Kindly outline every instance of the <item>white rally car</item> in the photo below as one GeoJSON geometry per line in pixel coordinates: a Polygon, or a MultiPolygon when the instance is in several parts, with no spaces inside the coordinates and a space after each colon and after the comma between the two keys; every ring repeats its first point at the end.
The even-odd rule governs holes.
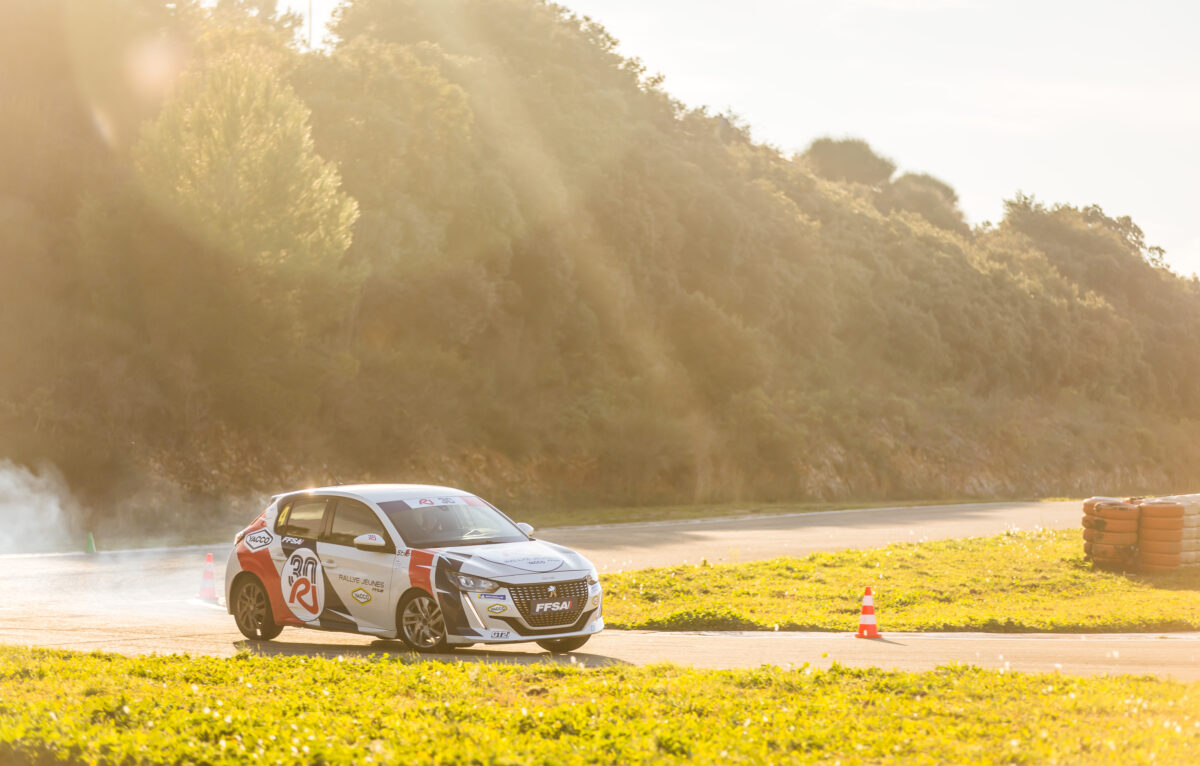
{"type": "Polygon", "coordinates": [[[535,641],[550,652],[573,652],[604,627],[601,612],[602,594],[595,567],[582,556],[565,547],[531,538],[532,526],[515,523],[489,503],[469,493],[445,487],[397,484],[340,486],[280,494],[254,522],[238,534],[226,568],[225,589],[228,608],[241,632],[250,639],[274,639],[286,625],[398,638],[419,651],[443,651],[455,646],[535,641]]]}

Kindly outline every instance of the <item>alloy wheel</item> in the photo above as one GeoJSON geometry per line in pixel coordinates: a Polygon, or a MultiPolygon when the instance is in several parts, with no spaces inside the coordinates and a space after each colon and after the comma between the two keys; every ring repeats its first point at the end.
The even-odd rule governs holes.
{"type": "Polygon", "coordinates": [[[255,582],[248,582],[240,589],[235,612],[237,621],[244,634],[261,634],[267,617],[267,597],[264,589],[255,582]]]}
{"type": "Polygon", "coordinates": [[[433,649],[445,641],[445,627],[441,610],[429,595],[418,595],[407,603],[402,613],[402,625],[405,639],[414,647],[422,650],[433,649]]]}

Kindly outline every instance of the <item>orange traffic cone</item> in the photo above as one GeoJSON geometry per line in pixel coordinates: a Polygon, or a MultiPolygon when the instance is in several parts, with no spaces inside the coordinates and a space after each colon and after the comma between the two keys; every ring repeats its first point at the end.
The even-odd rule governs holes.
{"type": "Polygon", "coordinates": [[[214,585],[214,572],[213,557],[211,553],[207,553],[205,561],[205,566],[202,577],[202,580],[199,592],[199,598],[205,601],[216,602],[217,598],[214,585]]]}
{"type": "Polygon", "coordinates": [[[873,595],[871,587],[866,587],[863,599],[859,627],[856,637],[861,638],[883,638],[877,629],[873,601],[873,595]]]}

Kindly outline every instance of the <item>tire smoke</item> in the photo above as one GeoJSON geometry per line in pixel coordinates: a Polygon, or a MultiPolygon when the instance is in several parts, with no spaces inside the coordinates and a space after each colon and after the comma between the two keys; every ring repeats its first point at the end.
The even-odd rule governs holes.
{"type": "Polygon", "coordinates": [[[70,518],[75,502],[61,473],[51,465],[43,465],[34,471],[6,460],[0,460],[0,553],[28,553],[61,550],[69,546],[71,539],[70,518]]]}

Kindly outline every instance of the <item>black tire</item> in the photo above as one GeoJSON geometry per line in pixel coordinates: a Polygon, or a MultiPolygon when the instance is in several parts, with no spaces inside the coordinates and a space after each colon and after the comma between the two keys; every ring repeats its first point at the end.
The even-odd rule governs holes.
{"type": "Polygon", "coordinates": [[[397,628],[398,638],[409,647],[419,652],[435,653],[451,651],[447,640],[444,620],[440,608],[433,596],[424,591],[413,590],[403,598],[397,608],[397,628]]]}
{"type": "Polygon", "coordinates": [[[583,635],[574,637],[540,640],[536,642],[539,646],[553,654],[569,653],[578,649],[585,645],[590,638],[590,635],[583,635]]]}
{"type": "Polygon", "coordinates": [[[233,590],[232,597],[232,611],[239,631],[250,640],[271,640],[279,635],[283,627],[274,621],[269,597],[264,586],[256,577],[246,576],[239,581],[233,590]]]}

